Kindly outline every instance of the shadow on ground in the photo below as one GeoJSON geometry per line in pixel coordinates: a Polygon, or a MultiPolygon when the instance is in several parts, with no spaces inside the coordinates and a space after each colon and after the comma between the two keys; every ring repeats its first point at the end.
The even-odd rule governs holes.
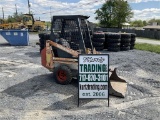
{"type": "Polygon", "coordinates": [[[24,54],[32,58],[35,57],[40,57],[40,52],[28,52],[24,54]]]}
{"type": "Polygon", "coordinates": [[[0,43],[0,47],[6,47],[11,46],[9,43],[0,43]]]}
{"type": "MultiPolygon", "coordinates": [[[[46,110],[55,110],[64,109],[66,110],[71,109],[76,107],[78,103],[78,83],[75,79],[71,84],[67,85],[62,85],[55,83],[54,79],[52,74],[45,74],[47,75],[42,75],[36,76],[23,82],[10,87],[3,91],[3,93],[6,93],[12,96],[19,97],[23,99],[26,99],[27,97],[31,97],[39,91],[47,91],[47,94],[51,94],[55,93],[67,96],[71,96],[70,97],[61,101],[55,102],[53,100],[53,104],[50,106],[46,108],[43,109],[46,110]]],[[[88,100],[83,100],[83,102],[80,101],[80,105],[83,105],[91,101],[91,99],[86,99],[88,100]]],[[[44,95],[42,94],[37,94],[42,96],[44,95]]]]}

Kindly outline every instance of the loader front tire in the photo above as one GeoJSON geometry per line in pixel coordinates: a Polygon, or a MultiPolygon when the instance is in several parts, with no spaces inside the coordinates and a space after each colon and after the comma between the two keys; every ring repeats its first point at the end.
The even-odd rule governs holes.
{"type": "Polygon", "coordinates": [[[55,81],[59,84],[65,85],[70,83],[72,79],[72,74],[71,69],[67,66],[64,65],[56,67],[54,71],[54,75],[55,81]]]}

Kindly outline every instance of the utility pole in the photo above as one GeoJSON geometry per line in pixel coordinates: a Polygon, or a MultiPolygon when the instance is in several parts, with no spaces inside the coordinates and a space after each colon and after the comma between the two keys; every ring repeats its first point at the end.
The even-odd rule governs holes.
{"type": "Polygon", "coordinates": [[[29,0],[28,0],[28,4],[29,14],[31,14],[30,11],[30,4],[29,0]]]}
{"type": "Polygon", "coordinates": [[[4,20],[4,12],[3,7],[2,8],[3,18],[4,20]]]}
{"type": "Polygon", "coordinates": [[[50,7],[50,19],[51,17],[51,5],[50,7]]]}
{"type": "Polygon", "coordinates": [[[15,3],[16,15],[18,15],[17,8],[16,4],[15,3]]]}

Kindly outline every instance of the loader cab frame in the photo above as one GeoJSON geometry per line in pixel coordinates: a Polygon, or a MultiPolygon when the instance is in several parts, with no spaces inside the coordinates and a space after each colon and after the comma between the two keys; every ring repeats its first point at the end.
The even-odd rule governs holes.
{"type": "Polygon", "coordinates": [[[32,14],[24,14],[23,19],[23,24],[29,27],[30,25],[31,27],[34,23],[34,19],[32,14]]]}
{"type": "Polygon", "coordinates": [[[86,53],[86,49],[91,49],[89,50],[93,51],[93,46],[91,40],[91,38],[89,30],[87,18],[88,20],[89,16],[77,15],[64,15],[62,16],[54,16],[52,17],[51,28],[51,35],[50,37],[55,43],[56,37],[55,33],[56,35],[57,33],[60,37],[61,38],[66,39],[69,44],[73,44],[71,43],[77,44],[79,48],[78,48],[81,53],[84,54],[86,53]]]}

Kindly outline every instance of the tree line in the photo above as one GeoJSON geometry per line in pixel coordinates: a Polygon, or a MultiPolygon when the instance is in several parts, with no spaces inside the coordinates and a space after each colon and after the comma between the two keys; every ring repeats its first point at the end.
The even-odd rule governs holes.
{"type": "Polygon", "coordinates": [[[141,27],[145,26],[150,25],[155,22],[159,25],[160,25],[160,19],[156,19],[154,18],[147,21],[145,20],[141,21],[143,20],[136,20],[129,22],[132,27],[141,27]]]}
{"type": "Polygon", "coordinates": [[[21,22],[21,21],[23,18],[23,13],[13,13],[13,15],[10,15],[4,20],[8,23],[21,22]]]}
{"type": "Polygon", "coordinates": [[[157,22],[159,26],[160,24],[160,19],[150,19],[149,21],[143,20],[145,21],[139,20],[137,20],[131,21],[132,16],[133,18],[134,13],[133,13],[131,8],[129,4],[126,0],[107,0],[102,6],[102,7],[95,11],[97,12],[95,12],[96,16],[95,19],[99,21],[99,24],[97,24],[101,27],[106,27],[110,28],[110,27],[114,28],[114,27],[118,28],[122,28],[124,22],[125,23],[130,23],[131,26],[136,27],[141,27],[145,26],[149,24],[153,24],[151,23],[156,22],[157,22]]]}

